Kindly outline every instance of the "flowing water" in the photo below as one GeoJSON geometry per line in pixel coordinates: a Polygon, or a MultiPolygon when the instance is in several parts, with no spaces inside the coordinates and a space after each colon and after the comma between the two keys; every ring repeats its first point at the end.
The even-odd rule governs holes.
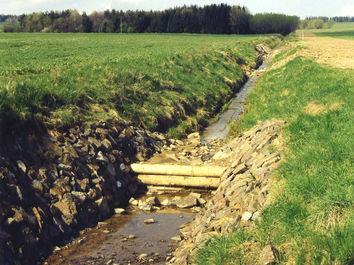
{"type": "Polygon", "coordinates": [[[229,105],[226,111],[221,114],[216,122],[211,124],[210,126],[205,129],[202,135],[202,140],[209,141],[217,138],[221,139],[225,139],[229,133],[230,127],[230,123],[240,118],[243,113],[245,108],[246,100],[247,96],[251,90],[254,86],[260,75],[268,65],[264,62],[253,74],[250,79],[246,82],[239,92],[229,105]]]}
{"type": "Polygon", "coordinates": [[[194,214],[188,211],[169,209],[151,213],[135,211],[127,215],[119,216],[115,216],[104,222],[104,224],[92,229],[88,229],[82,232],[80,237],[67,246],[54,253],[44,264],[53,265],[89,265],[138,264],[165,264],[167,259],[176,247],[177,242],[172,240],[173,237],[179,234],[179,229],[181,225],[192,220],[194,214]],[[149,224],[143,222],[148,219],[154,219],[155,223],[149,224]]]}

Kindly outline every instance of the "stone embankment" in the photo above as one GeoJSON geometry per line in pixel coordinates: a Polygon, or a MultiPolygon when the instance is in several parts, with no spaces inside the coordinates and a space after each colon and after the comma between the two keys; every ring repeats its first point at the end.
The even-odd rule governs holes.
{"type": "MultiPolygon", "coordinates": [[[[245,226],[250,226],[253,221],[260,217],[261,211],[266,202],[269,188],[269,179],[273,171],[278,165],[281,158],[280,154],[277,150],[276,146],[281,144],[280,137],[280,129],[285,122],[273,120],[261,123],[232,141],[213,156],[212,161],[219,164],[229,164],[230,168],[222,176],[221,183],[214,195],[207,203],[204,209],[201,210],[193,221],[180,230],[183,239],[174,254],[175,257],[169,262],[172,264],[188,264],[193,263],[193,259],[198,249],[209,239],[215,236],[222,235],[233,231],[236,227],[245,226]]],[[[255,259],[253,264],[257,264],[258,257],[254,257],[255,259]]]]}
{"type": "Polygon", "coordinates": [[[40,257],[45,257],[55,244],[68,240],[82,228],[94,225],[99,221],[111,215],[116,207],[125,207],[130,199],[139,191],[137,179],[129,171],[129,165],[135,161],[143,160],[162,148],[166,142],[163,136],[135,128],[124,122],[112,121],[93,126],[78,126],[62,130],[27,129],[20,131],[8,138],[1,137],[2,141],[0,148],[0,264],[4,265],[21,264],[35,264],[40,257]]]}

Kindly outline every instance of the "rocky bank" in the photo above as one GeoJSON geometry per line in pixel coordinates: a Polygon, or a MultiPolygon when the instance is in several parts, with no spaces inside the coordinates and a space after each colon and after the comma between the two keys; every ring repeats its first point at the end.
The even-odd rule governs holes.
{"type": "MultiPolygon", "coordinates": [[[[251,226],[253,221],[260,217],[261,210],[266,203],[272,171],[278,166],[281,158],[277,146],[281,145],[280,130],[284,122],[275,120],[260,123],[252,129],[244,133],[233,140],[213,156],[212,160],[214,163],[229,164],[229,168],[222,177],[220,186],[215,192],[213,197],[208,201],[204,209],[199,212],[194,220],[181,229],[181,236],[183,239],[174,254],[175,257],[170,261],[170,264],[193,264],[193,260],[199,248],[210,239],[215,236],[219,236],[231,232],[237,227],[247,227],[251,226]]],[[[260,261],[261,257],[252,257],[248,264],[273,264],[260,261]]],[[[260,254],[270,259],[274,258],[271,253],[260,254]]]]}
{"type": "Polygon", "coordinates": [[[139,184],[136,179],[129,171],[130,163],[148,158],[165,144],[165,138],[161,135],[134,128],[128,123],[121,121],[108,121],[97,125],[79,125],[69,128],[58,130],[46,130],[39,126],[31,129],[25,127],[11,135],[5,134],[1,137],[0,154],[0,264],[4,265],[23,264],[36,264],[40,257],[45,257],[55,245],[69,239],[84,227],[96,225],[98,221],[106,218],[114,212],[114,208],[127,206],[129,198],[134,197],[139,190],[139,184]]]}

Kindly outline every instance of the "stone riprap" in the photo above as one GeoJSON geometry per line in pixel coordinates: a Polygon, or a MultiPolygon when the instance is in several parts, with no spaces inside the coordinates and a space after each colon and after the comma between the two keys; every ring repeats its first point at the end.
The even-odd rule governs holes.
{"type": "MultiPolygon", "coordinates": [[[[279,164],[281,157],[278,150],[275,146],[281,144],[280,137],[280,129],[284,123],[283,121],[273,120],[260,123],[252,129],[244,133],[240,137],[236,138],[214,155],[212,162],[222,164],[229,164],[230,168],[222,176],[221,183],[214,195],[191,223],[187,224],[181,231],[183,239],[174,254],[175,257],[169,262],[172,264],[192,264],[197,251],[208,239],[228,233],[232,232],[236,227],[252,225],[253,221],[260,217],[261,211],[266,202],[269,188],[269,179],[273,171],[279,164]]],[[[259,257],[254,257],[255,259],[253,264],[257,264],[259,257]]]]}
{"type": "Polygon", "coordinates": [[[134,128],[126,122],[113,121],[94,125],[82,125],[60,130],[26,129],[18,131],[13,135],[5,134],[9,137],[1,137],[0,154],[0,264],[4,265],[23,264],[35,264],[40,257],[44,257],[58,243],[68,240],[82,228],[94,225],[114,213],[114,209],[126,206],[130,198],[136,195],[139,185],[137,180],[130,172],[129,166],[132,162],[144,160],[163,147],[166,139],[161,135],[134,128]]]}

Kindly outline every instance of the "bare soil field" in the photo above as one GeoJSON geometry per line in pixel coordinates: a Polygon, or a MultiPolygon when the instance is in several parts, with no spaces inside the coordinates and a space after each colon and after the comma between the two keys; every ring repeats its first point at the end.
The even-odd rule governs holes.
{"type": "Polygon", "coordinates": [[[354,40],[346,39],[341,39],[329,37],[319,37],[315,35],[309,34],[304,36],[300,43],[306,48],[301,50],[301,54],[307,57],[314,58],[317,62],[339,68],[354,69],[354,40]]]}

